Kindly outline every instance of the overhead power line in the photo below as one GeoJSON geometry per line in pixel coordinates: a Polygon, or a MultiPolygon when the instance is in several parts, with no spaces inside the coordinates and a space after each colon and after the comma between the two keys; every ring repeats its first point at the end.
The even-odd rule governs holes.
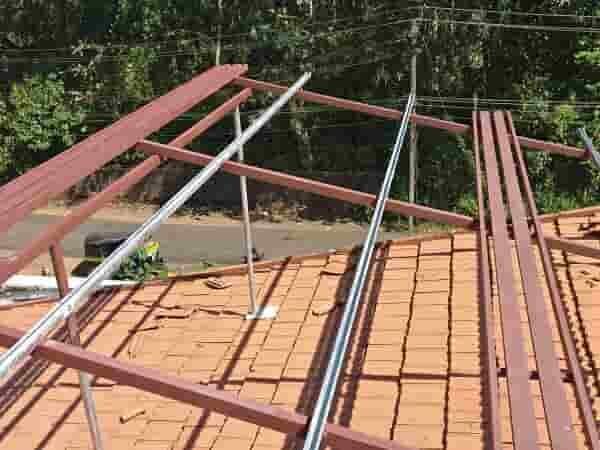
{"type": "MultiPolygon", "coordinates": [[[[522,11],[474,8],[457,8],[423,5],[377,11],[320,21],[306,21],[300,25],[307,28],[323,25],[346,22],[358,19],[370,20],[376,17],[386,16],[415,11],[440,11],[482,13],[507,16],[542,17],[554,18],[591,19],[600,20],[600,15],[589,15],[531,12],[522,11]]],[[[155,47],[159,45],[177,43],[185,43],[207,41],[216,41],[219,37],[201,31],[184,29],[179,31],[200,37],[183,37],[170,39],[150,40],[127,43],[89,43],[90,47],[96,45],[102,47],[119,49],[155,47]]],[[[3,49],[3,52],[12,53],[52,53],[70,51],[74,47],[56,47],[52,48],[28,49],[3,49]]],[[[257,32],[247,32],[223,34],[219,36],[222,41],[236,38],[252,36],[257,32]]],[[[279,33],[283,30],[271,29],[262,29],[260,33],[279,33]]],[[[323,33],[340,33],[349,31],[353,28],[350,28],[323,33]]],[[[304,18],[296,18],[299,22],[305,20],[304,18]]],[[[362,31],[360,26],[356,31],[362,31]]],[[[407,21],[413,20],[406,17],[407,21]]]]}
{"type": "MultiPolygon", "coordinates": [[[[300,41],[346,33],[354,33],[416,21],[426,23],[444,23],[462,25],[481,26],[538,31],[559,32],[600,33],[600,27],[585,27],[530,24],[516,24],[487,21],[478,21],[434,18],[414,17],[391,20],[384,23],[365,25],[315,33],[311,33],[308,29],[298,31],[305,31],[307,36],[298,40],[300,41]]],[[[188,37],[160,40],[143,41],[128,43],[113,43],[101,44],[91,43],[87,46],[91,49],[96,46],[108,49],[154,48],[166,44],[188,44],[196,42],[207,42],[205,49],[210,52],[215,41],[220,38],[224,46],[232,45],[226,41],[231,39],[255,36],[258,32],[250,32],[223,34],[219,38],[203,32],[188,30],[184,31],[201,37],[188,37]]],[[[387,15],[393,15],[412,10],[482,13],[488,13],[500,15],[542,17],[554,17],[584,19],[596,19],[600,20],[600,16],[568,14],[540,13],[486,9],[452,8],[425,5],[384,11],[371,14],[369,18],[387,15]]],[[[38,54],[34,58],[41,58],[41,54],[71,51],[73,47],[59,47],[55,48],[31,49],[2,49],[6,54],[15,53],[33,53],[38,54]]],[[[326,21],[303,24],[303,27],[312,27],[318,24],[333,23],[352,20],[354,18],[365,18],[361,15],[326,21]]],[[[190,50],[164,52],[161,56],[173,56],[185,54],[190,50]]],[[[62,57],[61,61],[65,62],[82,60],[86,57],[62,57]]],[[[285,33],[287,30],[265,29],[259,33],[285,33]]],[[[122,58],[118,56],[106,56],[103,58],[122,58]]]]}
{"type": "MultiPolygon", "coordinates": [[[[532,100],[528,101],[518,98],[482,98],[477,98],[477,102],[504,103],[532,104],[536,104],[539,102],[532,100]]],[[[566,104],[589,105],[593,105],[597,106],[600,105],[600,99],[597,101],[572,101],[568,99],[548,99],[546,100],[540,100],[540,102],[547,103],[566,104]]],[[[421,96],[418,98],[431,100],[440,99],[461,103],[473,103],[473,98],[462,97],[438,96],[435,97],[421,96]]]]}
{"type": "MultiPolygon", "coordinates": [[[[473,110],[472,106],[432,103],[431,101],[421,100],[417,102],[417,106],[434,110],[453,110],[460,111],[473,110]]],[[[322,112],[341,111],[333,107],[310,107],[298,110],[290,111],[281,111],[279,115],[314,114],[322,112]]],[[[351,122],[334,122],[330,124],[317,125],[309,128],[332,128],[344,126],[355,123],[359,124],[363,124],[378,122],[388,122],[388,119],[372,119],[368,121],[362,120],[351,122]]],[[[174,120],[174,122],[195,122],[202,119],[205,115],[200,113],[197,114],[189,113],[181,116],[174,120]]],[[[104,115],[97,114],[92,116],[92,119],[85,120],[88,123],[109,123],[114,120],[114,116],[108,114],[104,115]]],[[[385,101],[371,101],[370,104],[387,104],[396,108],[405,97],[400,97],[393,100],[386,99],[385,101]]],[[[243,110],[242,115],[249,116],[257,114],[263,111],[263,109],[253,109],[251,110],[243,110]]],[[[522,109],[516,108],[504,108],[516,113],[523,113],[522,109]]],[[[536,114],[535,110],[528,113],[536,114]]],[[[600,109],[600,104],[597,105],[600,109]]]]}
{"type": "MultiPolygon", "coordinates": [[[[522,107],[531,106],[572,106],[578,109],[600,109],[600,100],[595,102],[589,101],[558,100],[554,99],[534,101],[529,101],[516,98],[507,98],[503,99],[478,97],[477,101],[480,106],[489,105],[485,107],[490,107],[494,105],[522,107]]],[[[440,108],[439,104],[455,108],[470,108],[473,103],[473,98],[440,96],[419,96],[417,104],[419,106],[426,104],[440,108]]],[[[399,101],[405,100],[408,96],[401,96],[393,99],[387,98],[377,98],[369,97],[355,98],[356,101],[368,103],[373,105],[395,107],[399,101]]],[[[278,115],[297,114],[309,114],[327,112],[342,111],[336,107],[320,106],[310,106],[292,111],[281,111],[278,115]]],[[[198,120],[202,118],[201,114],[188,113],[180,116],[179,120],[198,120]]],[[[262,111],[262,109],[255,109],[251,110],[243,110],[241,114],[253,114],[262,111]]],[[[113,118],[113,114],[95,114],[90,117],[100,117],[113,118]]],[[[109,98],[111,97],[100,96],[100,98],[109,98]]],[[[513,109],[515,112],[519,109],[513,109]]]]}
{"type": "Polygon", "coordinates": [[[595,34],[600,33],[600,27],[586,27],[564,26],[536,25],[513,24],[483,21],[468,21],[448,19],[434,19],[418,18],[414,21],[422,23],[450,24],[474,26],[511,29],[515,29],[531,31],[564,32],[570,32],[595,34]]]}
{"type": "MultiPolygon", "coordinates": [[[[317,125],[306,126],[301,129],[308,132],[317,130],[338,129],[344,128],[367,127],[383,124],[392,124],[388,119],[370,119],[368,120],[360,120],[341,122],[335,122],[317,125]]],[[[209,131],[203,137],[211,141],[220,140],[226,141],[236,135],[232,132],[219,132],[209,131]]],[[[293,127],[285,128],[265,129],[256,137],[292,133],[294,132],[293,127]]],[[[471,116],[461,114],[462,110],[455,113],[450,113],[446,115],[453,120],[457,120],[468,125],[472,120],[471,116]]],[[[530,118],[523,118],[517,115],[513,119],[515,123],[530,124],[536,124],[540,122],[530,118]]],[[[180,133],[173,131],[157,132],[162,137],[176,137],[180,133]]],[[[108,120],[106,121],[93,121],[89,123],[103,124],[112,123],[108,120]]],[[[89,134],[79,132],[78,137],[84,137],[89,134]]],[[[428,105],[417,105],[427,109],[428,105]]],[[[439,105],[434,107],[439,110],[439,105]]],[[[520,111],[512,111],[517,114],[520,111]]]]}
{"type": "MultiPolygon", "coordinates": [[[[313,33],[306,30],[283,30],[279,29],[265,30],[258,32],[250,32],[227,34],[218,37],[199,32],[188,30],[188,33],[199,34],[203,37],[195,38],[184,38],[160,40],[144,41],[128,43],[111,43],[103,44],[93,43],[85,44],[89,50],[94,50],[94,47],[101,47],[107,50],[116,49],[153,48],[165,44],[188,44],[196,42],[202,42],[211,41],[207,44],[206,49],[212,49],[215,42],[220,38],[223,46],[231,46],[231,43],[223,42],[229,39],[245,37],[252,37],[262,33],[278,34],[296,31],[309,33],[304,37],[297,40],[308,40],[317,37],[324,37],[333,36],[338,34],[363,32],[370,29],[375,29],[381,27],[387,27],[403,23],[412,22],[411,18],[389,20],[388,22],[368,25],[349,27],[335,30],[313,33]]],[[[72,51],[76,46],[71,47],[66,47],[35,49],[3,49],[2,51],[8,53],[18,53],[55,54],[59,52],[72,51]]],[[[257,43],[254,47],[261,47],[257,43]]],[[[245,44],[246,49],[249,44],[245,44]]]]}
{"type": "MultiPolygon", "coordinates": [[[[95,57],[73,56],[58,57],[56,56],[44,56],[8,57],[2,58],[0,55],[0,63],[4,62],[15,63],[24,63],[41,62],[61,64],[75,64],[84,63],[92,61],[95,57]]],[[[152,58],[164,58],[180,56],[188,56],[202,54],[210,55],[214,49],[212,48],[201,48],[174,50],[154,53],[152,58]]],[[[323,58],[342,53],[347,50],[352,50],[354,54],[359,50],[354,42],[313,57],[310,62],[315,62],[324,63],[323,58]]],[[[238,47],[231,45],[226,45],[222,46],[222,50],[226,51],[245,50],[262,47],[262,45],[254,44],[252,45],[244,44],[238,47]]],[[[129,57],[126,53],[119,55],[103,55],[97,60],[100,62],[109,62],[120,61],[129,57]]],[[[396,38],[374,43],[378,46],[399,43],[400,39],[396,38]]],[[[279,67],[282,65],[276,64],[272,64],[265,67],[279,67]]],[[[360,30],[355,30],[351,33],[355,33],[365,30],[365,27],[360,30]]],[[[395,21],[393,24],[399,23],[401,21],[395,21]]]]}
{"type": "Polygon", "coordinates": [[[596,19],[600,20],[600,16],[596,15],[563,14],[561,13],[545,13],[509,10],[465,8],[459,8],[423,5],[421,6],[416,6],[405,8],[409,10],[435,10],[456,12],[485,13],[500,15],[507,15],[533,17],[553,17],[581,19],[596,19]]]}

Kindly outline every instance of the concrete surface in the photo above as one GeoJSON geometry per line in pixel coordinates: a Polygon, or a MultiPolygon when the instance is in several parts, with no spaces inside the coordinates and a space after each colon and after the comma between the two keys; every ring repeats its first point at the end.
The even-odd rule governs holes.
{"type": "MultiPolygon", "coordinates": [[[[243,236],[241,224],[167,224],[162,225],[153,237],[160,242],[162,254],[169,264],[195,264],[205,261],[220,264],[240,264],[243,253],[243,236]]],[[[273,224],[269,223],[259,223],[252,226],[256,249],[265,254],[265,258],[274,258],[292,255],[297,255],[337,248],[349,247],[362,242],[366,233],[366,228],[353,225],[336,225],[330,226],[300,223],[273,224]]],[[[62,242],[66,256],[70,258],[83,258],[83,244],[85,236],[93,232],[132,232],[141,222],[131,222],[91,219],[66,236],[62,242]]],[[[36,214],[9,230],[0,240],[0,249],[7,251],[15,251],[23,248],[25,244],[40,234],[44,228],[61,218],[54,215],[36,214]]],[[[402,233],[383,232],[382,239],[391,239],[401,237],[402,233]]]]}

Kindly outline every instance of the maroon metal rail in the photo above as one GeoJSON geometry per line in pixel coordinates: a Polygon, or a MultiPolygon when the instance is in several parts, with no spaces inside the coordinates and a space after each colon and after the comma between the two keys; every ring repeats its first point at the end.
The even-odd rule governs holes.
{"type": "Polygon", "coordinates": [[[600,213],[600,206],[592,206],[590,207],[582,208],[556,213],[545,214],[539,216],[540,222],[552,222],[558,219],[563,218],[582,217],[589,216],[600,213]]]}
{"type": "MultiPolygon", "coordinates": [[[[260,181],[302,191],[361,205],[373,206],[377,200],[374,195],[299,177],[231,161],[227,161],[222,167],[223,171],[234,175],[243,176],[260,181]]],[[[470,228],[474,223],[474,218],[462,215],[397,200],[388,200],[385,210],[399,214],[447,224],[464,228],[470,228]]],[[[158,154],[166,158],[203,166],[207,164],[214,158],[210,155],[188,151],[171,146],[144,140],[139,143],[137,147],[150,154],[158,154]]]]}
{"type": "MultiPolygon", "coordinates": [[[[494,145],[493,133],[488,113],[480,113],[478,124],[482,141],[488,194],[487,198],[490,211],[496,274],[504,349],[513,439],[515,450],[531,450],[538,449],[538,435],[532,395],[529,385],[529,371],[517,294],[513,272],[512,253],[506,222],[506,213],[502,197],[502,192],[494,145]]],[[[479,202],[479,209],[485,208],[485,204],[479,202]]],[[[477,177],[482,178],[479,172],[477,177]]]]}
{"type": "Polygon", "coordinates": [[[65,264],[64,252],[62,246],[56,243],[51,246],[50,251],[51,258],[54,272],[56,278],[58,290],[61,297],[65,296],[69,290],[68,277],[68,273],[65,264]]]}
{"type": "Polygon", "coordinates": [[[600,249],[586,245],[576,241],[545,235],[544,237],[548,247],[553,249],[562,250],[566,252],[576,254],[587,257],[600,259],[600,249]]]}
{"type": "Polygon", "coordinates": [[[237,65],[233,66],[219,66],[205,72],[179,87],[127,116],[117,122],[77,144],[67,151],[4,186],[0,191],[0,234],[11,226],[31,213],[33,209],[42,206],[51,198],[63,192],[77,182],[157,130],[204,99],[213,94],[247,70],[247,66],[237,65]]]}
{"type": "MultiPolygon", "coordinates": [[[[177,377],[162,374],[155,370],[146,368],[67,344],[52,340],[48,340],[37,346],[32,355],[68,367],[109,379],[121,384],[195,406],[200,407],[260,426],[301,437],[305,431],[309,418],[298,413],[240,398],[227,392],[187,381],[177,377]]],[[[332,448],[359,450],[417,450],[392,441],[370,436],[338,425],[328,424],[326,428],[325,440],[332,448]]],[[[24,333],[12,328],[0,326],[0,345],[6,347],[13,345],[24,333]]]]}
{"type": "Polygon", "coordinates": [[[557,319],[558,327],[570,372],[574,381],[577,403],[583,419],[585,433],[591,450],[600,450],[600,441],[590,395],[587,390],[582,368],[578,358],[574,339],[569,327],[569,321],[559,290],[556,276],[548,247],[548,237],[544,237],[541,222],[539,218],[532,189],[526,168],[523,154],[516,136],[516,132],[510,112],[506,112],[506,118],[508,122],[512,143],[516,154],[517,166],[525,192],[530,215],[533,219],[536,240],[538,245],[553,307],[554,313],[557,319]]]}
{"type": "MultiPolygon", "coordinates": [[[[401,112],[394,109],[386,108],[324,95],[309,91],[301,90],[297,96],[307,101],[326,105],[367,114],[373,116],[396,120],[400,120],[401,112]]],[[[590,159],[586,150],[562,144],[533,139],[519,136],[519,140],[522,145],[531,149],[573,157],[580,159],[590,159]]],[[[447,131],[456,134],[464,134],[470,131],[469,125],[434,118],[417,114],[413,114],[412,120],[415,124],[447,131]]],[[[283,92],[289,88],[284,86],[255,80],[243,77],[239,77],[234,83],[257,90],[278,93],[283,92]]]]}
{"type": "Polygon", "coordinates": [[[177,147],[181,146],[182,147],[188,144],[203,133],[212,126],[221,120],[222,118],[248,99],[252,93],[252,89],[246,88],[238,94],[230,99],[194,125],[170,142],[169,144],[177,147]]]}
{"type": "MultiPolygon", "coordinates": [[[[504,175],[504,185],[507,197],[521,275],[522,284],[538,371],[542,396],[544,403],[549,436],[554,449],[575,449],[577,444],[565,391],[558,363],[558,357],[554,350],[553,337],[543,292],[532,246],[523,199],[520,189],[507,131],[502,112],[497,111],[493,115],[493,121],[501,163],[504,175]]],[[[482,117],[488,113],[482,112],[482,117]]]]}
{"type": "Polygon", "coordinates": [[[476,113],[473,113],[473,149],[475,164],[477,201],[479,206],[478,210],[479,222],[478,237],[479,255],[479,271],[478,275],[480,300],[481,319],[483,323],[481,330],[486,379],[485,386],[487,401],[487,412],[489,423],[488,435],[486,440],[490,449],[495,450],[502,450],[498,378],[498,369],[496,360],[495,339],[495,331],[492,300],[492,288],[490,276],[491,271],[488,248],[488,234],[485,216],[485,200],[483,190],[481,160],[479,144],[479,130],[476,113]]]}

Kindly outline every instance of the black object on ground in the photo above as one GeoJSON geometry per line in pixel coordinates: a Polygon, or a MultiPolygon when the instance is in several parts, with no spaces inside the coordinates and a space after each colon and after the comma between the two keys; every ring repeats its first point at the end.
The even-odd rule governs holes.
{"type": "Polygon", "coordinates": [[[104,258],[109,255],[125,241],[129,237],[129,233],[119,232],[98,232],[94,233],[87,235],[84,241],[84,254],[86,258],[104,258]]]}
{"type": "MultiPolygon", "coordinates": [[[[260,252],[256,250],[253,246],[252,251],[252,257],[254,262],[264,260],[264,252],[260,252]]],[[[247,261],[247,256],[243,256],[242,259],[242,264],[247,264],[248,260],[247,261]]]]}

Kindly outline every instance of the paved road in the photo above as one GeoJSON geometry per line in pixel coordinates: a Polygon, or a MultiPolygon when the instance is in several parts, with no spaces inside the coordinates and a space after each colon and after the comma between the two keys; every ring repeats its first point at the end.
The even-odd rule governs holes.
{"type": "MultiPolygon", "coordinates": [[[[243,239],[241,224],[225,224],[221,225],[197,224],[184,225],[167,223],[162,225],[153,237],[161,243],[161,252],[169,263],[182,264],[191,264],[207,261],[222,264],[239,264],[242,255],[243,239]]],[[[260,223],[253,226],[255,246],[264,253],[266,258],[274,258],[292,255],[299,255],[336,248],[348,247],[361,242],[365,238],[366,229],[347,225],[330,227],[302,224],[270,224],[260,223]]],[[[140,223],[114,222],[103,220],[89,220],[64,238],[63,245],[66,256],[75,257],[83,257],[83,242],[86,235],[93,232],[122,232],[133,231],[140,223]]],[[[0,239],[0,250],[19,250],[34,237],[39,235],[46,226],[60,219],[58,216],[37,214],[14,227],[0,239]]],[[[384,232],[381,237],[385,239],[397,238],[402,234],[384,232]]]]}

